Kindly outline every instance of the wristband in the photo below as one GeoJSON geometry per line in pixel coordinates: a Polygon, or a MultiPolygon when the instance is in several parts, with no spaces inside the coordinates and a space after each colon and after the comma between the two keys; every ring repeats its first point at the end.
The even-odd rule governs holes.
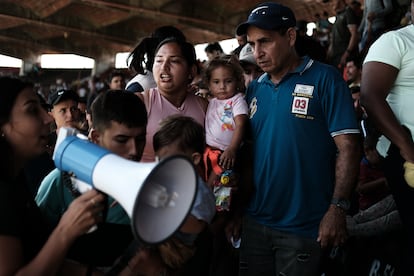
{"type": "Polygon", "coordinates": [[[336,198],[332,198],[331,203],[333,205],[341,209],[346,212],[347,211],[349,210],[350,206],[350,201],[345,199],[336,198]]]}

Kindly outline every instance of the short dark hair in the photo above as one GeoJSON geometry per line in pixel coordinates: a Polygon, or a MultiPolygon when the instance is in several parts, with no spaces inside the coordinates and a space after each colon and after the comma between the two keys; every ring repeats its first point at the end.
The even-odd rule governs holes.
{"type": "Polygon", "coordinates": [[[120,78],[125,79],[125,76],[123,72],[119,70],[115,70],[111,72],[108,79],[108,83],[111,83],[113,78],[118,77],[122,77],[120,78]]]}
{"type": "Polygon", "coordinates": [[[209,53],[213,53],[215,51],[220,51],[218,52],[223,53],[223,49],[222,48],[218,42],[213,42],[215,43],[211,43],[206,46],[204,50],[205,50],[205,52],[209,53]]]}
{"type": "Polygon", "coordinates": [[[106,92],[99,94],[93,102],[91,107],[92,117],[92,126],[99,131],[103,131],[109,127],[110,127],[112,121],[125,125],[130,128],[133,127],[142,127],[147,125],[147,114],[145,105],[139,97],[132,93],[130,93],[124,90],[109,90],[106,92]]]}
{"type": "Polygon", "coordinates": [[[362,69],[362,65],[363,61],[360,55],[354,54],[355,55],[351,55],[346,58],[346,63],[349,62],[353,62],[355,66],[359,69],[362,69]]]}
{"type": "Polygon", "coordinates": [[[206,145],[205,142],[205,134],[204,127],[200,124],[190,117],[178,115],[173,115],[164,119],[160,124],[158,131],[154,134],[153,139],[153,145],[154,151],[158,151],[162,147],[168,146],[174,143],[177,143],[179,148],[183,150],[187,150],[189,149],[199,153],[203,154],[206,145]]]}

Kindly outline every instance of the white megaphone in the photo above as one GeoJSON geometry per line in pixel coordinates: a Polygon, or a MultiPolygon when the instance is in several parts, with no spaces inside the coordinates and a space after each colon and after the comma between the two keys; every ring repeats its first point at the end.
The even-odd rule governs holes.
{"type": "Polygon", "coordinates": [[[76,178],[88,184],[94,188],[111,196],[123,207],[131,219],[132,232],[137,239],[148,244],[157,244],[170,237],[183,223],[192,206],[197,188],[197,174],[191,161],[183,156],[172,156],[159,162],[147,163],[134,162],[123,158],[97,145],[77,136],[77,130],[61,128],[59,134],[53,157],[56,167],[61,170],[73,173],[76,178]]]}

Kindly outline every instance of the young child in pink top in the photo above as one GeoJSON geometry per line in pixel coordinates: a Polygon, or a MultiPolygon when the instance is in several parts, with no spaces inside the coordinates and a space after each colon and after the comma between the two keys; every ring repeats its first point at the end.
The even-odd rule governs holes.
{"type": "Polygon", "coordinates": [[[246,124],[248,117],[248,107],[243,95],[244,85],[243,70],[236,56],[221,56],[210,61],[205,71],[204,81],[208,86],[213,98],[210,100],[206,115],[205,126],[207,148],[204,155],[204,160],[206,168],[206,179],[209,185],[214,187],[214,192],[216,196],[216,207],[218,211],[229,209],[231,194],[233,169],[236,163],[237,153],[242,143],[246,124]]]}

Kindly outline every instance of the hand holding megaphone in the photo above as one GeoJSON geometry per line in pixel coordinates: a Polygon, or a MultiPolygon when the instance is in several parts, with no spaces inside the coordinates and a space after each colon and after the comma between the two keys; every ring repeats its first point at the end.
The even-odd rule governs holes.
{"type": "MultiPolygon", "coordinates": [[[[70,178],[72,183],[72,189],[73,189],[78,193],[83,194],[93,189],[92,186],[78,179],[72,175],[70,178]]],[[[88,234],[93,232],[97,230],[97,226],[95,223],[86,233],[88,234]]],[[[91,199],[90,202],[93,205],[99,205],[99,202],[95,202],[97,201],[95,199],[91,199]]]]}
{"type": "MultiPolygon", "coordinates": [[[[58,142],[55,147],[54,160],[56,167],[63,171],[71,172],[76,179],[114,198],[125,210],[131,219],[131,224],[134,235],[141,241],[148,244],[154,244],[162,242],[173,234],[183,223],[192,206],[197,187],[197,175],[193,164],[188,158],[181,156],[172,156],[159,162],[147,163],[141,163],[128,160],[116,155],[101,147],[77,136],[72,134],[66,137],[58,137],[58,142]]],[[[59,136],[66,134],[60,128],[59,136]]]]}
{"type": "Polygon", "coordinates": [[[67,229],[69,236],[75,238],[88,232],[90,232],[96,229],[96,224],[101,222],[102,218],[101,214],[104,208],[103,202],[105,199],[105,195],[95,190],[91,190],[82,194],[73,201],[71,203],[67,211],[65,212],[60,220],[59,225],[65,225],[63,229],[67,229]]]}

